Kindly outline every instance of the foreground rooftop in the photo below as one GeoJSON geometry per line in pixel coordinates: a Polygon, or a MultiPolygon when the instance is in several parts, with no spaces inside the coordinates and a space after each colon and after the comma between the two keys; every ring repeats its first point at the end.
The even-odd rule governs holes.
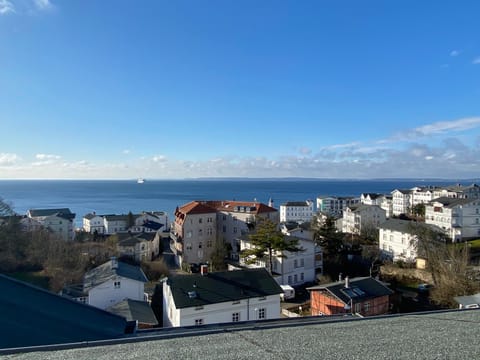
{"type": "Polygon", "coordinates": [[[159,358],[174,359],[289,359],[420,359],[472,359],[480,357],[480,348],[477,341],[480,334],[480,310],[454,310],[442,312],[414,313],[402,315],[375,317],[361,319],[349,318],[307,318],[245,323],[236,325],[231,324],[191,328],[175,329],[171,331],[139,332],[136,338],[117,340],[117,345],[99,342],[67,349],[51,350],[40,352],[26,352],[6,355],[5,359],[102,359],[121,358],[122,360],[159,358]]]}

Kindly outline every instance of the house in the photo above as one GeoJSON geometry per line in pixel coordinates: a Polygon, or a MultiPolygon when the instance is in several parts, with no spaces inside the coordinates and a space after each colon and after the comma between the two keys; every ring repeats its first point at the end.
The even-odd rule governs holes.
{"type": "Polygon", "coordinates": [[[295,201],[287,202],[281,205],[280,206],[280,222],[286,222],[290,221],[301,222],[307,222],[311,221],[314,214],[314,208],[313,210],[314,203],[310,199],[305,201],[295,201]]]}
{"type": "Polygon", "coordinates": [[[344,209],[348,207],[348,206],[352,206],[360,203],[360,198],[354,197],[346,197],[324,196],[318,196],[317,199],[317,210],[328,215],[333,216],[338,216],[342,214],[344,209]]]}
{"type": "Polygon", "coordinates": [[[103,216],[97,215],[94,211],[93,213],[89,213],[84,216],[83,219],[83,230],[88,233],[94,234],[95,233],[100,234],[104,234],[105,232],[104,220],[103,216]]]}
{"type": "Polygon", "coordinates": [[[409,213],[411,206],[412,190],[396,189],[391,192],[392,196],[392,215],[397,216],[409,213]]]}
{"type": "Polygon", "coordinates": [[[129,321],[137,322],[138,326],[138,329],[146,329],[158,326],[158,321],[153,311],[148,302],[129,299],[126,299],[112,306],[107,308],[106,311],[123,317],[129,321]]]}
{"type": "MultiPolygon", "coordinates": [[[[315,256],[314,264],[315,272],[318,276],[323,274],[323,250],[321,246],[315,243],[314,236],[314,232],[310,230],[298,226],[289,230],[285,228],[281,230],[284,234],[295,237],[300,239],[304,239],[314,243],[314,258],[315,256]]],[[[302,242],[300,242],[300,246],[305,249],[309,248],[309,246],[302,242]]],[[[306,253],[305,256],[309,256],[306,253]]]]}
{"type": "Polygon", "coordinates": [[[32,219],[39,223],[53,234],[64,240],[69,241],[74,239],[74,224],[75,214],[71,212],[68,208],[60,208],[56,209],[31,209],[27,211],[27,217],[32,219]]]}
{"type": "Polygon", "coordinates": [[[111,214],[113,215],[103,215],[104,223],[104,227],[105,229],[104,234],[108,234],[109,235],[114,234],[120,232],[124,232],[128,230],[128,215],[124,214],[120,215],[111,214]]]}
{"type": "Polygon", "coordinates": [[[311,315],[331,315],[349,313],[354,313],[363,316],[368,316],[388,314],[390,306],[390,295],[394,293],[381,282],[371,277],[360,277],[349,279],[347,276],[344,281],[340,281],[323,285],[306,288],[310,291],[311,309],[311,315]]]}
{"type": "Polygon", "coordinates": [[[163,282],[163,327],[193,326],[254,320],[280,319],[280,296],[282,289],[265,269],[251,269],[210,273],[202,266],[202,273],[189,275],[173,275],[163,282]]]}
{"type": "Polygon", "coordinates": [[[234,261],[239,259],[240,244],[237,240],[240,235],[248,233],[254,229],[258,217],[267,218],[278,224],[278,210],[262,203],[238,201],[192,201],[175,210],[175,215],[170,234],[172,250],[176,256],[177,263],[198,264],[209,260],[217,243],[221,246],[227,245],[230,249],[230,256],[234,261]]]}
{"type": "Polygon", "coordinates": [[[383,198],[384,196],[383,194],[375,193],[362,193],[360,197],[360,202],[361,204],[370,205],[379,205],[380,207],[383,198]]]}
{"type": "Polygon", "coordinates": [[[465,198],[463,199],[480,198],[480,186],[474,183],[468,186],[464,186],[459,184],[444,187],[436,188],[434,190],[433,199],[444,197],[453,198],[465,198]]]}
{"type": "Polygon", "coordinates": [[[425,206],[425,223],[435,225],[442,229],[453,242],[462,241],[480,237],[480,199],[475,197],[467,198],[456,198],[442,197],[434,200],[425,206]]]}
{"type": "Polygon", "coordinates": [[[0,338],[0,349],[22,347],[81,342],[83,343],[93,341],[119,338],[124,336],[131,324],[124,318],[96,308],[79,303],[45,290],[0,274],[0,316],[2,328],[2,334],[0,338]]]}
{"type": "Polygon", "coordinates": [[[151,232],[142,232],[137,234],[131,233],[119,233],[115,235],[118,237],[117,248],[120,257],[127,257],[132,259],[137,262],[146,261],[150,261],[156,258],[159,254],[159,246],[161,239],[160,232],[153,233],[151,232]]]}
{"type": "Polygon", "coordinates": [[[168,229],[168,217],[166,212],[160,211],[155,211],[149,212],[143,211],[142,213],[134,215],[135,218],[134,223],[128,230],[133,233],[138,232],[156,232],[160,230],[165,231],[168,229]]]}
{"type": "MultiPolygon", "coordinates": [[[[301,238],[285,235],[285,241],[293,240],[298,241],[298,246],[304,251],[294,252],[285,251],[272,253],[272,275],[279,285],[289,285],[296,286],[315,281],[316,277],[315,260],[315,242],[311,239],[301,238]]],[[[247,268],[270,268],[270,263],[267,255],[264,259],[256,259],[255,263],[248,264],[244,258],[240,258],[240,265],[247,268]]],[[[246,235],[239,238],[242,251],[253,247],[247,234],[246,235]]]]}
{"type": "Polygon", "coordinates": [[[368,205],[360,204],[347,207],[343,212],[342,231],[346,233],[355,234],[359,235],[376,229],[378,225],[386,220],[386,211],[377,205],[368,205]]]}
{"type": "Polygon", "coordinates": [[[148,280],[140,267],[131,265],[113,258],[111,260],[89,271],[84,275],[83,284],[70,286],[66,286],[62,291],[62,295],[72,298],[80,302],[86,303],[101,309],[105,309],[127,299],[143,301],[147,301],[144,290],[144,285],[148,280]]]}
{"type": "Polygon", "coordinates": [[[208,260],[213,252],[217,237],[216,214],[216,210],[202,202],[197,201],[193,201],[175,210],[175,219],[170,232],[171,243],[171,247],[178,265],[200,263],[208,260]]]}
{"type": "Polygon", "coordinates": [[[236,201],[207,201],[206,204],[216,210],[217,235],[217,239],[221,244],[225,244],[231,249],[230,254],[230,259],[235,260],[239,259],[240,244],[238,241],[238,237],[254,231],[256,223],[259,218],[267,219],[275,223],[279,223],[279,214],[277,209],[273,208],[273,203],[271,200],[268,205],[260,202],[236,201]]]}

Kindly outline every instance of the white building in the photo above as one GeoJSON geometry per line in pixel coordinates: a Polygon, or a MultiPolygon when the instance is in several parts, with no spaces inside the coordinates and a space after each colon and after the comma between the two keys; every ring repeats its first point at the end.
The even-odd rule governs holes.
{"type": "Polygon", "coordinates": [[[148,280],[140,267],[131,265],[112,258],[111,260],[87,272],[84,276],[83,285],[66,286],[62,291],[62,295],[99,308],[104,309],[116,304],[123,300],[128,299],[143,301],[147,301],[147,296],[144,291],[144,285],[148,280]]]}
{"type": "Polygon", "coordinates": [[[362,234],[366,231],[369,231],[378,227],[378,225],[386,220],[386,211],[377,205],[357,205],[355,206],[351,206],[346,208],[343,213],[342,231],[346,233],[357,234],[362,234]]]}
{"type": "Polygon", "coordinates": [[[39,223],[45,228],[60,238],[64,240],[74,240],[74,224],[75,214],[71,212],[68,208],[62,208],[60,209],[31,209],[27,211],[27,217],[32,219],[39,223]]]}
{"type": "Polygon", "coordinates": [[[375,193],[362,193],[360,197],[360,202],[361,204],[370,205],[381,205],[384,196],[383,194],[375,193]]]}
{"type": "Polygon", "coordinates": [[[435,232],[442,232],[442,229],[436,226],[414,221],[395,219],[389,219],[379,225],[379,248],[381,253],[394,260],[412,261],[416,260],[417,256],[419,255],[417,250],[418,240],[416,232],[418,232],[418,228],[424,228],[426,227],[435,232]]]}
{"type": "Polygon", "coordinates": [[[163,327],[193,326],[254,320],[280,319],[280,295],[283,291],[265,269],[247,269],[224,272],[218,272],[210,274],[206,271],[201,274],[183,275],[175,275],[168,278],[163,284],[163,327]]]}
{"type": "MultiPolygon", "coordinates": [[[[289,230],[285,226],[282,230],[283,233],[290,236],[308,241],[314,243],[314,264],[315,272],[318,276],[323,274],[323,248],[319,245],[315,244],[314,237],[314,232],[310,230],[302,229],[304,228],[299,227],[289,230]]],[[[301,241],[300,242],[299,246],[306,248],[310,248],[310,244],[307,244],[301,241]]],[[[306,256],[310,255],[304,254],[306,256]]]]}
{"type": "Polygon", "coordinates": [[[379,248],[382,253],[395,261],[399,260],[408,261],[414,261],[417,256],[417,250],[416,237],[414,233],[414,226],[419,224],[407,220],[393,219],[389,219],[378,226],[379,230],[379,248]]]}
{"type": "Polygon", "coordinates": [[[425,207],[425,223],[435,225],[442,229],[454,242],[480,237],[480,199],[476,198],[452,198],[442,197],[434,200],[425,207]]]}
{"type": "Polygon", "coordinates": [[[411,205],[412,190],[396,189],[391,192],[392,196],[392,215],[396,216],[409,213],[411,205]]]}
{"type": "Polygon", "coordinates": [[[360,203],[360,198],[352,197],[342,197],[328,196],[322,197],[317,197],[317,211],[333,216],[338,216],[342,214],[344,209],[345,209],[349,206],[352,206],[360,203]]]}
{"type": "Polygon", "coordinates": [[[314,203],[310,200],[305,201],[287,202],[281,205],[280,206],[280,222],[287,222],[291,221],[298,222],[310,222],[314,214],[314,203]]]}
{"type": "MultiPolygon", "coordinates": [[[[298,247],[304,251],[294,252],[285,251],[281,252],[273,252],[272,256],[273,276],[279,285],[289,285],[296,286],[315,281],[316,277],[315,264],[315,244],[312,240],[285,235],[285,241],[298,240],[298,247]]],[[[244,258],[240,258],[240,265],[249,268],[270,268],[270,264],[267,253],[264,258],[255,260],[255,263],[247,264],[244,258]]],[[[253,246],[247,235],[240,239],[241,250],[251,249],[253,246]]]]}
{"type": "Polygon", "coordinates": [[[433,199],[442,197],[457,198],[469,198],[467,199],[476,198],[480,198],[480,185],[474,184],[467,186],[463,186],[459,184],[455,185],[437,188],[434,189],[433,199]]]}
{"type": "Polygon", "coordinates": [[[146,261],[151,261],[159,255],[159,246],[161,239],[160,232],[152,233],[154,232],[144,232],[140,233],[120,233],[116,235],[118,236],[117,249],[120,257],[129,257],[137,262],[146,261]]]}
{"type": "Polygon", "coordinates": [[[105,232],[104,220],[103,216],[98,215],[94,212],[92,213],[86,214],[83,218],[83,229],[85,232],[93,234],[93,233],[104,234],[105,232]]]}

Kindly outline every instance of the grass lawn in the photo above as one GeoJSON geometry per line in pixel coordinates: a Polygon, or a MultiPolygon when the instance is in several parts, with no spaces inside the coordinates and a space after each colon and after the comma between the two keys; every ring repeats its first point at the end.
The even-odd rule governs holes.
{"type": "Polygon", "coordinates": [[[473,240],[466,243],[469,244],[471,250],[478,250],[476,251],[480,250],[480,239],[476,239],[478,240],[473,240]]]}
{"type": "Polygon", "coordinates": [[[11,277],[34,285],[45,289],[48,289],[49,282],[49,278],[47,276],[43,275],[43,271],[38,271],[36,272],[18,272],[12,273],[7,275],[11,277]]]}

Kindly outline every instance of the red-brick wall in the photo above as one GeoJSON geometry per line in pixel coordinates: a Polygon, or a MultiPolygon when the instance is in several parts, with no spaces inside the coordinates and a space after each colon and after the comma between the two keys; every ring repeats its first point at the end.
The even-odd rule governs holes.
{"type": "MultiPolygon", "coordinates": [[[[345,304],[334,297],[331,294],[324,290],[311,291],[311,315],[330,315],[346,313],[351,311],[345,309],[345,304]]],[[[369,316],[387,314],[389,310],[389,295],[379,297],[360,302],[353,302],[353,308],[354,312],[358,312],[364,316],[369,316]],[[358,307],[357,304],[361,304],[358,307]]]]}

